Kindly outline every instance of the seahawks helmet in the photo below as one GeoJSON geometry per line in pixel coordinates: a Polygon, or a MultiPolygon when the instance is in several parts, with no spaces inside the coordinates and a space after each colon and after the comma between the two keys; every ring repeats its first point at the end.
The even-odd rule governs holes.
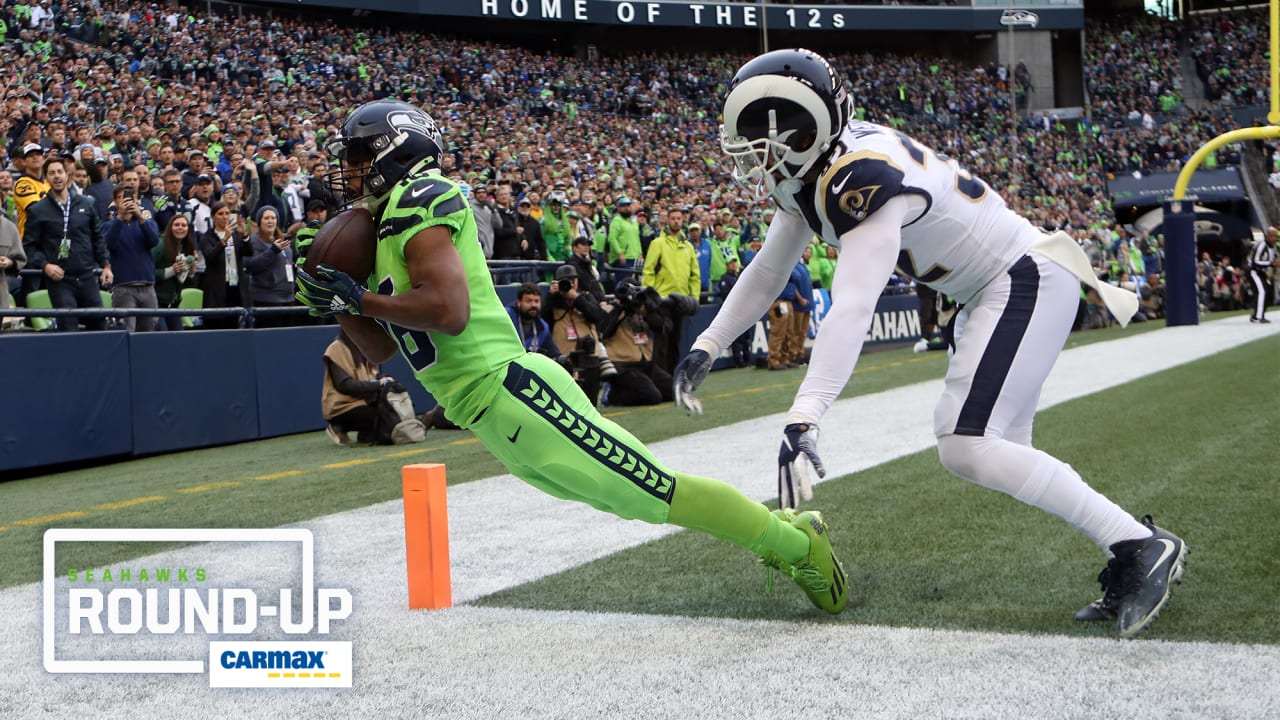
{"type": "Polygon", "coordinates": [[[352,111],[328,147],[329,154],[340,161],[340,167],[326,175],[326,181],[332,191],[348,206],[365,197],[381,198],[398,182],[412,171],[437,166],[444,147],[440,131],[432,118],[417,107],[394,99],[383,99],[364,104],[352,111]],[[356,196],[349,192],[350,180],[362,178],[360,195],[356,196]]]}
{"type": "Polygon", "coordinates": [[[760,198],[773,194],[790,196],[800,189],[800,179],[827,156],[852,114],[852,101],[844,86],[843,80],[823,57],[805,49],[785,49],[762,54],[743,65],[732,79],[724,102],[721,147],[734,163],[733,179],[760,198]]]}

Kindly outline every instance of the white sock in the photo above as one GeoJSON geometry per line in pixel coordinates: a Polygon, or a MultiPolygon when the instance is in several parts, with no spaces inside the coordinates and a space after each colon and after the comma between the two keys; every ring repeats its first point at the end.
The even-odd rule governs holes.
{"type": "Polygon", "coordinates": [[[979,485],[1002,492],[1061,518],[1082,532],[1106,553],[1115,542],[1150,537],[1152,532],[1113,502],[1093,489],[1067,464],[1039,450],[999,438],[947,435],[940,438],[938,444],[940,459],[948,470],[979,485]]]}

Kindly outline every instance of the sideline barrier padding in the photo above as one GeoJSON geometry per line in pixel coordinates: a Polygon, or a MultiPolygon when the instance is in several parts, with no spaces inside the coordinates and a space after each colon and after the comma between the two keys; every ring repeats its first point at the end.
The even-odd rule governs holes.
{"type": "Polygon", "coordinates": [[[336,336],[337,326],[313,326],[254,331],[224,331],[250,334],[252,338],[256,369],[258,431],[260,437],[272,437],[320,429],[326,426],[321,411],[321,392],[324,370],[323,353],[336,336]]]}
{"type": "Polygon", "coordinates": [[[0,338],[0,372],[5,377],[4,409],[0,416],[0,471],[130,453],[133,449],[130,362],[131,351],[126,332],[86,332],[15,335],[0,338]]]}
{"type": "Polygon", "coordinates": [[[131,391],[133,403],[134,454],[146,454],[222,444],[258,438],[258,406],[254,346],[250,331],[136,333],[130,336],[131,354],[131,391]]]}

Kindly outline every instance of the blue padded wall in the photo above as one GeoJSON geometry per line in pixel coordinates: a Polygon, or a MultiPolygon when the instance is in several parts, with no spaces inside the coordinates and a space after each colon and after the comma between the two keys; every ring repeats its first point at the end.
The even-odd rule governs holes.
{"type": "Polygon", "coordinates": [[[258,409],[258,427],[261,438],[318,430],[325,427],[320,401],[324,370],[323,353],[336,336],[338,327],[332,325],[244,331],[252,334],[257,367],[258,409]]]}
{"type": "Polygon", "coordinates": [[[4,411],[0,413],[0,470],[10,470],[129,453],[133,448],[132,438],[130,380],[130,345],[124,332],[13,334],[0,339],[0,371],[5,379],[4,411]]]}
{"type": "Polygon", "coordinates": [[[146,454],[250,440],[258,437],[258,410],[253,331],[223,330],[219,331],[138,333],[130,335],[134,441],[134,453],[146,454]]]}

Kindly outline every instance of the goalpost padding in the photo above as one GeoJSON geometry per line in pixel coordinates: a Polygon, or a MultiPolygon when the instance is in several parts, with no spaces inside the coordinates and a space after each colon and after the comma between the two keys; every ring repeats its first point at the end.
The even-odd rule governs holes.
{"type": "Polygon", "coordinates": [[[1166,201],[1164,209],[1166,306],[1166,321],[1169,326],[1186,325],[1196,325],[1199,321],[1199,302],[1196,282],[1197,244],[1194,223],[1194,199],[1166,201]]]}
{"type": "Polygon", "coordinates": [[[413,609],[440,609],[452,606],[446,495],[446,473],[444,463],[406,465],[402,468],[406,553],[409,607],[413,609]]]}

